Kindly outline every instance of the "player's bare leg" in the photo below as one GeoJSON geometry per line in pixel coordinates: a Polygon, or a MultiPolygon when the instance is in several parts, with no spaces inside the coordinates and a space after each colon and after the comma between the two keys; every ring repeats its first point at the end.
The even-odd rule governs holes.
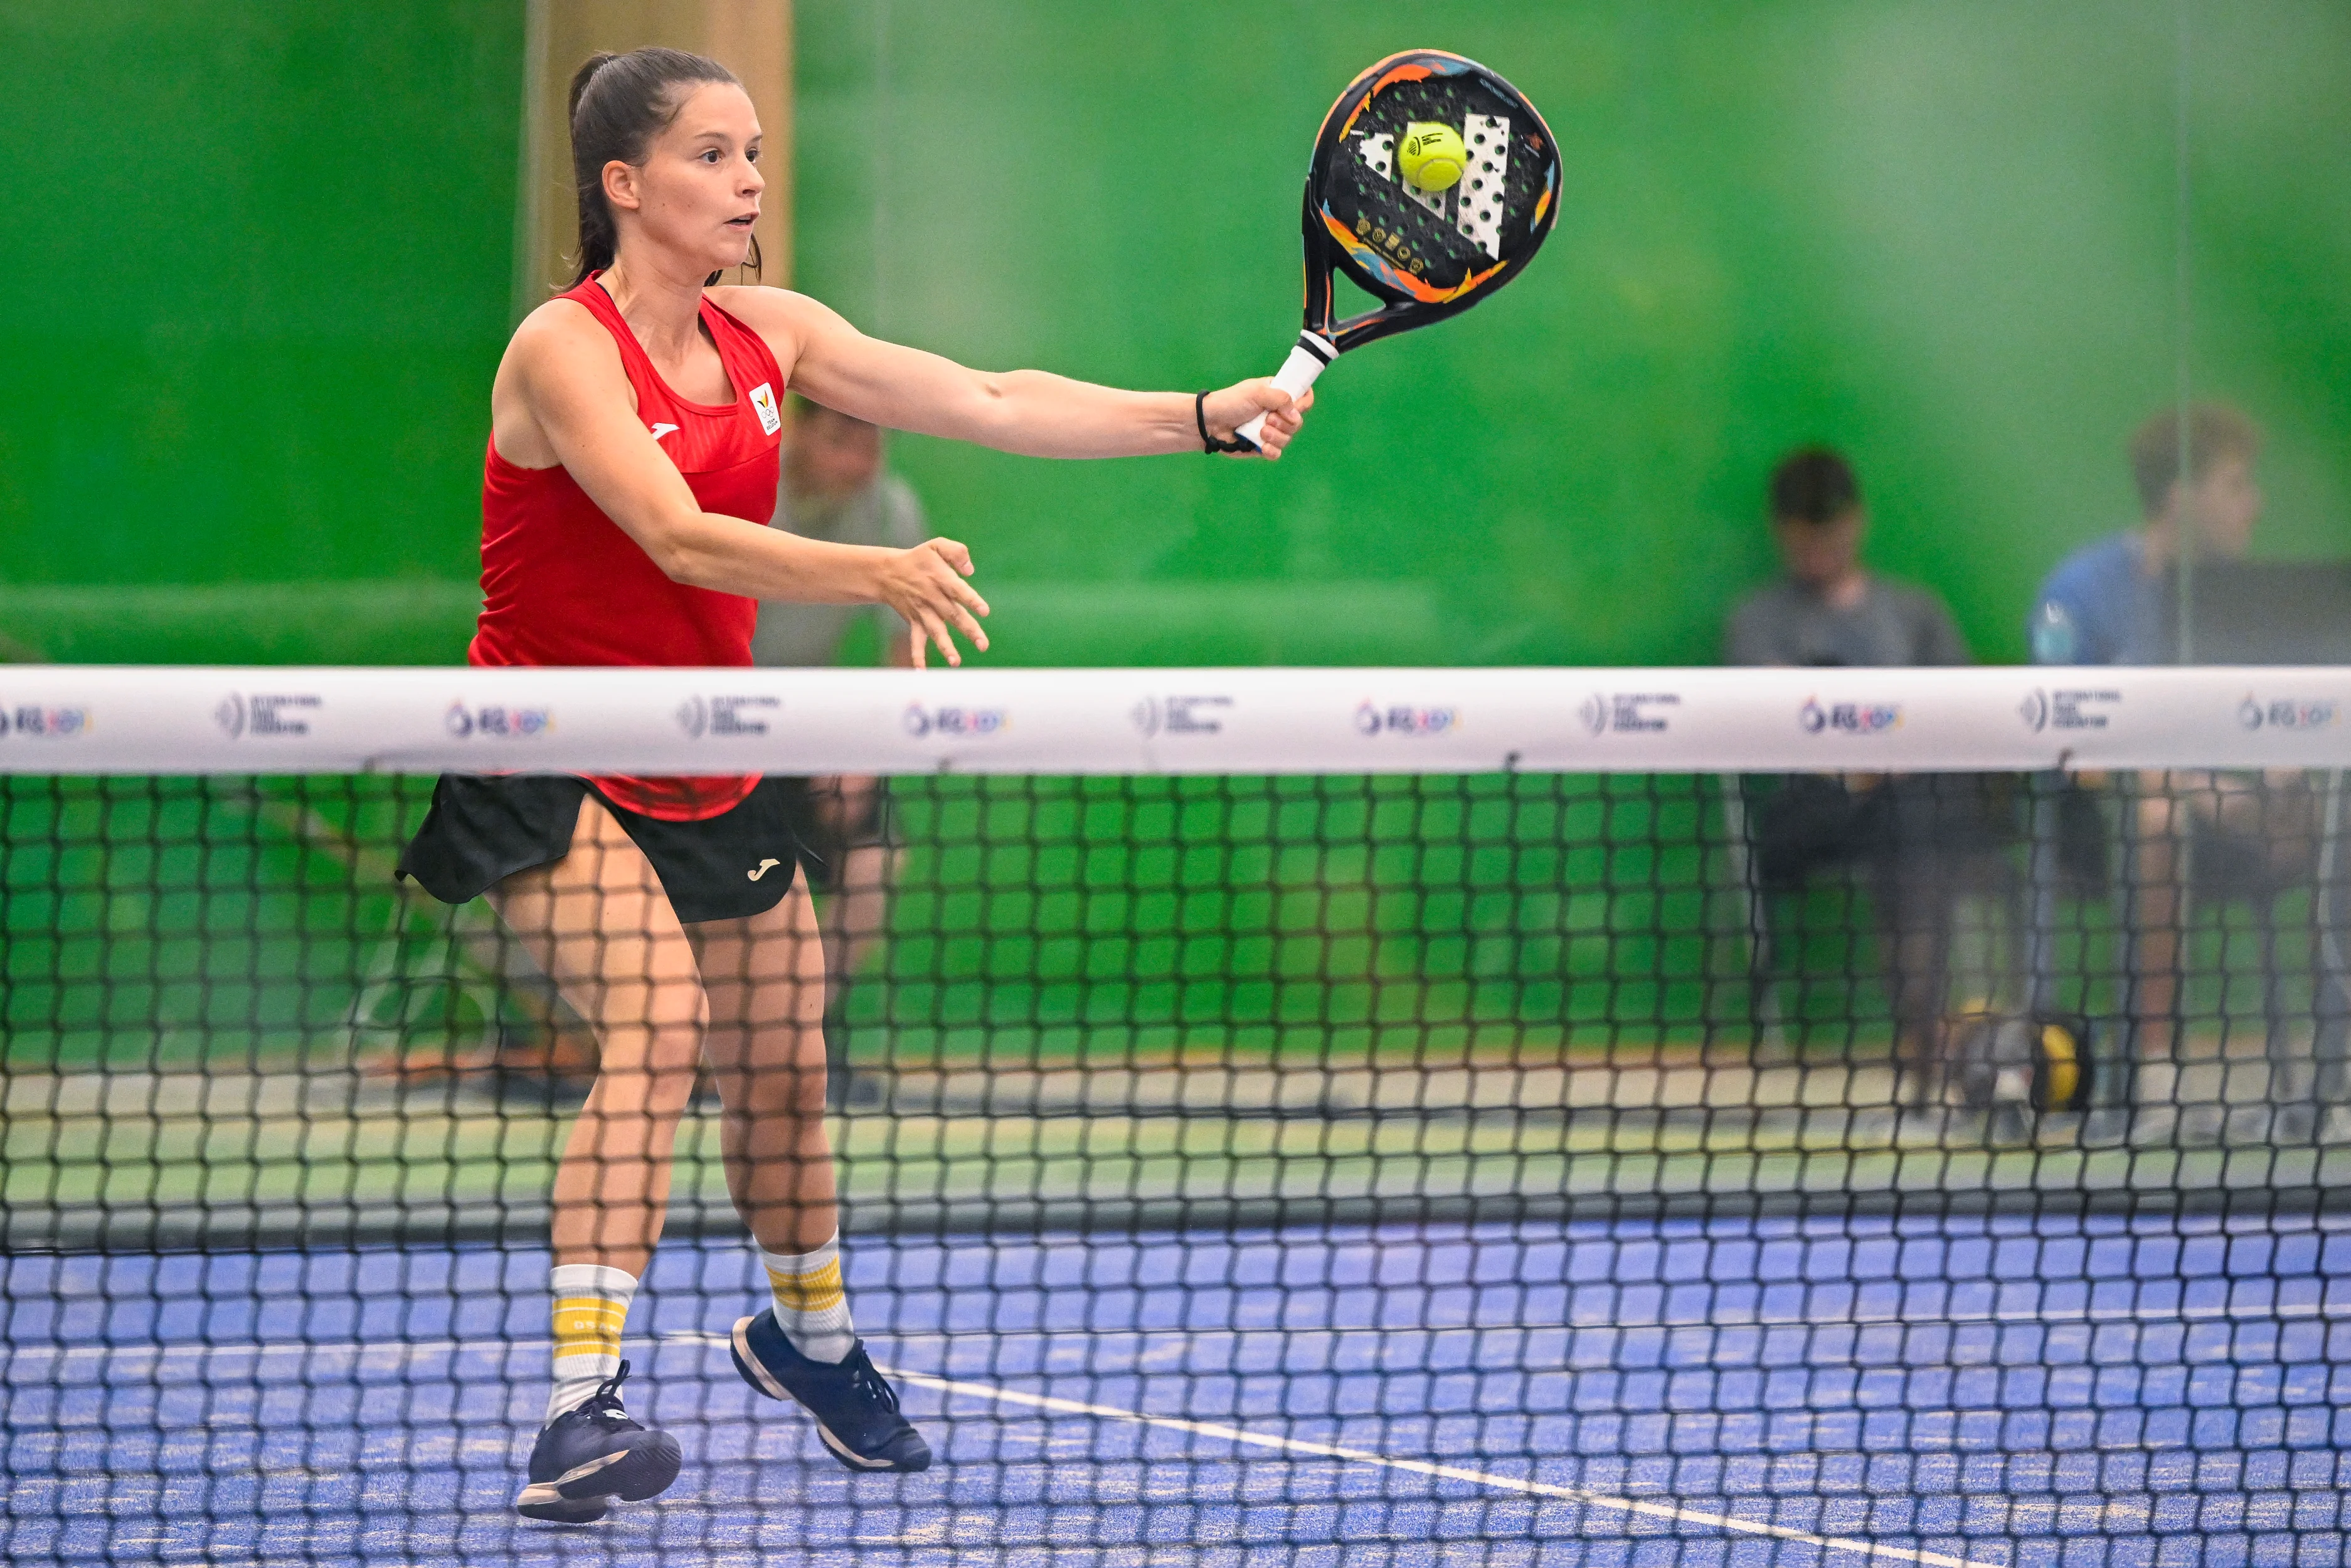
{"type": "Polygon", "coordinates": [[[815,1416],[823,1444],[851,1469],[911,1471],[928,1468],[931,1450],[898,1411],[895,1391],[877,1371],[855,1333],[841,1266],[835,1182],[827,1125],[823,1028],[825,949],[816,913],[803,884],[797,883],[775,909],[744,920],[704,923],[691,928],[710,1002],[709,1059],[722,1102],[722,1145],[730,1193],[758,1243],[771,1304],[735,1323],[731,1348],[739,1375],[758,1393],[800,1404],[815,1416]]]}
{"type": "Polygon", "coordinates": [[[861,974],[872,954],[883,943],[891,890],[903,865],[904,851],[877,842],[853,846],[844,856],[843,889],[827,912],[828,949],[833,954],[831,977],[836,985],[861,974]]]}
{"type": "Polygon", "coordinates": [[[891,892],[903,863],[904,852],[882,842],[856,841],[873,832],[883,807],[882,780],[872,776],[850,775],[815,780],[810,798],[837,841],[844,842],[839,881],[818,907],[826,956],[826,1030],[830,1103],[836,1108],[879,1103],[882,1086],[870,1077],[856,1077],[846,1055],[845,1012],[850,988],[885,937],[891,892]]]}
{"type": "Polygon", "coordinates": [[[832,1156],[825,1118],[825,1061],[821,1024],[826,987],[823,943],[810,899],[798,883],[772,911],[745,919],[700,923],[689,928],[710,1006],[706,1053],[721,1102],[721,1143],[730,1196],[756,1239],[769,1253],[805,1254],[831,1240],[838,1230],[832,1156]]]}
{"type": "Polygon", "coordinates": [[[489,895],[503,920],[596,1033],[601,1066],[594,1087],[573,1125],[555,1176],[551,1240],[557,1263],[614,1267],[640,1276],[662,1229],[671,1182],[671,1159],[678,1122],[689,1103],[700,1061],[707,1009],[695,955],[650,863],[605,808],[591,797],[583,800],[570,852],[563,860],[507,877],[489,895]]]}
{"type": "Polygon", "coordinates": [[[619,1394],[630,1364],[620,1357],[622,1329],[664,1219],[677,1124],[692,1095],[701,1057],[706,1005],[691,946],[651,865],[611,814],[593,798],[584,799],[565,858],[506,878],[489,895],[502,917],[597,1035],[601,1066],[594,1086],[571,1129],[555,1176],[551,1218],[554,1386],[516,1510],[527,1519],[583,1524],[603,1517],[611,1498],[639,1501],[667,1489],[682,1458],[676,1440],[628,1417],[619,1394]]]}

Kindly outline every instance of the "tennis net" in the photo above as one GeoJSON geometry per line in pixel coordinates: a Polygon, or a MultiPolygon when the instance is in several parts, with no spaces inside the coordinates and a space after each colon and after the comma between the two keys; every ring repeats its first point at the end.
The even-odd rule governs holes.
{"type": "MultiPolygon", "coordinates": [[[[0,688],[0,928],[5,930],[5,1542],[10,1561],[542,1562],[601,1552],[653,1561],[2121,1564],[2341,1561],[2351,1270],[2351,985],[2342,953],[2346,671],[1234,671],[933,672],[152,670],[15,667],[0,688]],[[624,1327],[631,1413],[680,1437],[684,1478],[580,1539],[512,1516],[548,1392],[549,1235],[561,1159],[622,1006],[509,909],[444,904],[392,874],[440,774],[781,773],[820,929],[798,961],[829,975],[823,1035],[848,1304],[938,1459],[924,1475],[852,1475],[730,1365],[730,1325],[770,1294],[730,1183],[728,1107],[758,1076],[698,1050],[681,1082],[664,1232],[624,1327]]],[[[723,967],[706,946],[688,1018],[719,1040],[723,967]]],[[[597,953],[641,936],[613,897],[597,953]]],[[[777,1025],[814,1050],[815,1005],[777,1025]]]]}

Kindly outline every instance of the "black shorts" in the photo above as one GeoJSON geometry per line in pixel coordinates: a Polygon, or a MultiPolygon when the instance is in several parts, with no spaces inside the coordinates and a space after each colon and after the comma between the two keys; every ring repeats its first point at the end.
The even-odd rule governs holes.
{"type": "Polygon", "coordinates": [[[853,811],[844,810],[837,778],[776,777],[768,780],[782,787],[788,818],[799,847],[801,865],[811,888],[837,892],[845,883],[847,852],[859,847],[892,845],[886,780],[877,779],[861,805],[853,811]]]}
{"type": "Polygon", "coordinates": [[[1771,891],[1798,891],[1813,875],[1839,865],[1901,864],[1941,869],[1998,854],[2015,836],[2013,804],[1995,776],[1972,774],[1896,775],[1859,789],[1830,775],[1800,774],[1784,777],[1769,794],[1750,794],[1750,837],[1757,882],[1771,891]]]}
{"type": "Polygon", "coordinates": [[[443,903],[464,904],[517,872],[560,861],[569,851],[582,800],[593,794],[648,858],[680,922],[747,918],[773,909],[790,889],[800,856],[781,779],[764,778],[746,799],[716,818],[677,822],[649,817],[616,805],[583,779],[563,775],[449,775],[438,779],[428,816],[400,857],[395,875],[411,877],[443,903]]]}

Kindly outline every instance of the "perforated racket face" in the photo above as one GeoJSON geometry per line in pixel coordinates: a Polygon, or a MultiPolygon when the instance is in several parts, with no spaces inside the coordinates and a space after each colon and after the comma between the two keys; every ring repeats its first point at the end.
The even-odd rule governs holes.
{"type": "Polygon", "coordinates": [[[1561,171],[1556,143],[1533,106],[1501,77],[1468,59],[1434,50],[1392,56],[1358,77],[1333,106],[1320,134],[1306,192],[1307,325],[1343,349],[1451,314],[1517,277],[1557,219],[1561,171]],[[1408,183],[1396,152],[1411,124],[1434,121],[1459,131],[1469,159],[1457,185],[1444,192],[1424,192],[1408,183]],[[1329,278],[1334,268],[1387,304],[1381,310],[1334,324],[1329,278]]]}

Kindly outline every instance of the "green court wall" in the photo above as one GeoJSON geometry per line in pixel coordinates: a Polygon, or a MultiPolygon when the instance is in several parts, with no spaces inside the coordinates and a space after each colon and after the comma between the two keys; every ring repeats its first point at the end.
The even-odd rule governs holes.
{"type": "Polygon", "coordinates": [[[876,329],[986,366],[1033,363],[1090,378],[1188,389],[1272,370],[1297,325],[1297,183],[1322,111],[1355,70],[1397,47],[1446,47],[1498,68],[1544,110],[1566,155],[1563,215],[1524,280],[1443,329],[1377,345],[1327,374],[1309,434],[1277,468],[1211,461],[1053,466],[911,438],[896,449],[940,528],[973,542],[987,581],[1020,590],[998,615],[997,657],[1050,664],[1066,650],[1048,611],[1086,617],[1092,658],[1629,663],[1712,662],[1726,606],[1771,570],[1760,503],[1770,464],[1793,443],[1826,439],[1854,454],[1874,509],[1876,560],[1945,593],[1981,658],[2018,660],[2032,586],[2066,549],[2134,520],[2123,442],[2182,382],[2245,405],[2271,432],[2264,552],[2298,557],[2351,549],[2351,10],[2263,1],[2187,8],[2189,311],[2179,309],[2179,18],[2172,5],[1781,0],[1773,5],[1507,0],[1451,11],[1350,4],[1038,5],[800,0],[799,282],[876,329]],[[1238,626],[1215,608],[1238,587],[1282,600],[1282,624],[1238,626]]]}
{"type": "MultiPolygon", "coordinates": [[[[1272,369],[1296,325],[1296,183],[1320,113],[1354,69],[1397,46],[1450,47],[1494,64],[1543,106],[1568,157],[1562,220],[1534,270],[1466,319],[1352,357],[1330,373],[1307,440],[1276,467],[1193,458],[1059,465],[901,437],[893,451],[941,529],[972,543],[994,602],[998,662],[1708,662],[1726,605],[1771,570],[1758,499],[1771,461],[1794,442],[1827,439],[1855,455],[1873,507],[1875,559],[1945,594],[1981,657],[2016,659],[2032,584],[2067,549],[2130,520],[2125,434],[2181,385],[2241,403],[2269,432],[2264,554],[2351,554],[2351,11],[2284,0],[2202,0],[2161,4],[1793,0],[1776,5],[1491,2],[1430,26],[1425,8],[1346,4],[799,0],[797,280],[867,328],[969,361],[1186,390],[1272,369]]],[[[519,5],[172,5],[133,0],[110,6],[15,5],[0,13],[0,45],[20,66],[0,117],[20,182],[9,231],[20,287],[0,326],[0,632],[54,657],[438,662],[458,658],[468,620],[486,387],[507,325],[523,32],[519,5]]]]}
{"type": "Polygon", "coordinates": [[[299,5],[127,0],[84,5],[38,0],[0,6],[0,54],[13,62],[0,120],[14,182],[6,228],[13,287],[0,330],[0,634],[55,659],[461,661],[472,595],[487,387],[507,329],[522,77],[523,7],[466,0],[306,0],[299,5]]]}

